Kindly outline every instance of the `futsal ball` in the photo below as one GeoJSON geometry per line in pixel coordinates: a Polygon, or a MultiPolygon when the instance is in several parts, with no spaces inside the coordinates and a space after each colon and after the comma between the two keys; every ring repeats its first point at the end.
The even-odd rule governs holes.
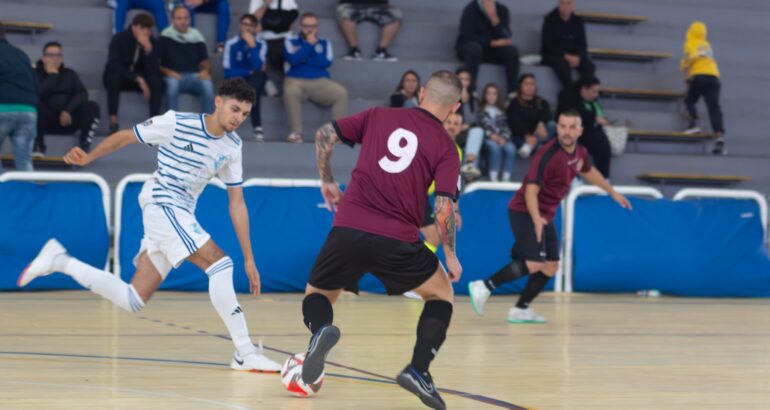
{"type": "Polygon", "coordinates": [[[323,372],[316,382],[308,384],[304,383],[302,379],[302,374],[303,364],[305,357],[305,353],[300,353],[292,356],[287,359],[284,364],[281,371],[282,383],[289,393],[298,397],[311,397],[319,391],[322,385],[324,377],[323,372]]]}

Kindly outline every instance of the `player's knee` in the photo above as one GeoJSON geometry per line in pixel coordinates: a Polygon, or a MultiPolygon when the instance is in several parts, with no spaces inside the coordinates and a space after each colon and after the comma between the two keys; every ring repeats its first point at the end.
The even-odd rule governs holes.
{"type": "Polygon", "coordinates": [[[544,269],[545,265],[543,262],[529,261],[526,262],[526,263],[529,273],[533,273],[541,271],[544,269]]]}
{"type": "Polygon", "coordinates": [[[546,262],[542,270],[543,274],[547,276],[552,277],[555,275],[559,268],[559,262],[553,261],[555,262],[546,262]]]}

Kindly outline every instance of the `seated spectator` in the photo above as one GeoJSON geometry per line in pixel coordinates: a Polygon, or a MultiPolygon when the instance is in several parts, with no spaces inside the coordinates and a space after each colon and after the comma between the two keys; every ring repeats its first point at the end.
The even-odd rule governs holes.
{"type": "Polygon", "coordinates": [[[292,35],[291,29],[293,24],[299,16],[298,6],[295,0],[251,0],[249,8],[249,12],[255,16],[260,22],[262,30],[260,34],[260,38],[266,41],[268,49],[267,54],[267,61],[270,67],[283,72],[284,66],[283,52],[285,39],[292,35]]]}
{"type": "Polygon", "coordinates": [[[172,25],[164,30],[159,41],[160,47],[160,69],[164,76],[168,109],[178,110],[178,98],[180,93],[186,93],[201,97],[201,109],[203,113],[212,113],[214,106],[214,89],[210,74],[211,66],[203,36],[198,30],[190,26],[190,14],[185,6],[176,6],[172,12],[172,25]]]}
{"type": "Polygon", "coordinates": [[[578,140],[587,150],[591,156],[595,167],[605,178],[609,179],[610,173],[611,151],[609,140],[603,128],[604,125],[610,125],[598,100],[600,89],[600,81],[594,77],[590,78],[582,78],[572,87],[562,90],[559,96],[557,115],[570,109],[575,110],[581,115],[583,134],[578,140]]]}
{"type": "Polygon", "coordinates": [[[388,0],[340,0],[337,10],[337,18],[349,48],[348,53],[344,56],[344,60],[362,60],[362,54],[359,48],[356,25],[367,20],[375,23],[381,27],[381,33],[378,48],[372,56],[373,61],[398,61],[398,58],[390,54],[387,49],[401,27],[402,12],[394,6],[390,5],[388,0]]]}
{"type": "Polygon", "coordinates": [[[290,131],[288,141],[295,143],[303,142],[302,131],[302,101],[308,100],[325,107],[331,106],[332,118],[337,119],[347,114],[348,97],[346,89],[341,85],[331,80],[328,69],[331,65],[333,60],[333,53],[331,44],[328,39],[318,37],[318,17],[312,13],[304,13],[300,19],[300,32],[286,39],[284,46],[284,56],[288,64],[285,81],[283,86],[284,94],[283,98],[290,131]]]}
{"type": "Polygon", "coordinates": [[[57,42],[49,42],[43,48],[43,57],[36,63],[36,68],[40,101],[38,107],[36,148],[33,152],[42,156],[46,149],[44,138],[45,133],[69,134],[79,130],[79,147],[85,151],[89,152],[95,130],[99,123],[99,107],[97,103],[88,100],[88,93],[75,71],[64,66],[62,56],[62,45],[57,42]]]}
{"type": "Polygon", "coordinates": [[[543,64],[551,67],[564,88],[573,84],[571,70],[576,69],[582,78],[590,78],[594,76],[595,67],[588,54],[585,25],[582,19],[574,14],[574,7],[573,0],[559,0],[556,8],[545,16],[542,27],[541,36],[541,55],[543,64]]]}
{"type": "Polygon", "coordinates": [[[259,22],[253,14],[244,14],[240,20],[240,34],[233,37],[226,42],[223,58],[224,77],[227,79],[237,77],[244,78],[256,90],[256,98],[251,111],[251,121],[253,129],[253,139],[259,142],[264,141],[264,135],[261,123],[260,102],[262,93],[267,77],[265,73],[265,61],[267,50],[267,44],[262,40],[257,39],[257,34],[259,30],[259,22]]]}
{"type": "Polygon", "coordinates": [[[419,105],[418,96],[418,92],[420,88],[420,79],[418,74],[412,70],[408,70],[403,74],[395,93],[390,96],[390,107],[400,107],[411,108],[419,105]]]}
{"type": "Polygon", "coordinates": [[[469,3],[463,11],[460,24],[460,32],[456,44],[456,49],[458,57],[470,72],[473,79],[473,86],[475,90],[479,67],[482,62],[504,65],[505,69],[507,91],[509,94],[515,91],[519,68],[519,53],[517,48],[513,45],[508,8],[495,0],[474,0],[469,3]]]}
{"type": "Polygon", "coordinates": [[[151,30],[154,25],[153,19],[149,14],[142,13],[135,15],[129,28],[114,35],[110,43],[108,57],[103,76],[103,82],[107,91],[109,121],[110,133],[115,132],[119,129],[118,120],[119,95],[121,90],[138,91],[142,93],[145,99],[149,101],[149,116],[155,116],[160,114],[163,85],[159,65],[158,41],[152,36],[151,30]]]}
{"type": "Polygon", "coordinates": [[[690,123],[685,133],[697,133],[702,131],[697,125],[698,116],[695,104],[703,96],[708,110],[712,131],[718,136],[712,154],[726,154],[723,137],[724,131],[722,112],[719,102],[719,97],[721,86],[719,69],[714,58],[714,54],[710,44],[707,40],[707,28],[704,23],[697,21],[691,24],[687,32],[686,41],[683,48],[684,54],[680,64],[681,68],[687,79],[688,88],[685,103],[690,123]]]}
{"type": "MultiPolygon", "coordinates": [[[[35,137],[35,131],[37,114],[36,109],[38,102],[38,92],[37,81],[29,59],[23,51],[11,45],[5,37],[5,27],[0,22],[0,148],[6,137],[10,137],[15,167],[17,171],[33,171],[32,150],[35,137]]],[[[0,172],[3,166],[0,162],[0,172]]]]}
{"type": "Polygon", "coordinates": [[[168,27],[169,23],[165,7],[165,0],[117,0],[116,2],[114,14],[114,24],[113,33],[118,33],[124,30],[126,18],[128,11],[132,9],[140,9],[148,11],[153,14],[158,25],[158,30],[161,31],[168,27]]]}
{"type": "Polygon", "coordinates": [[[482,141],[487,151],[490,181],[500,181],[500,172],[502,168],[502,181],[510,181],[514,168],[515,163],[516,147],[511,140],[511,134],[504,111],[499,87],[495,84],[491,83],[485,86],[482,101],[476,119],[476,125],[470,129],[466,146],[466,152],[469,158],[472,154],[477,163],[482,141]]]}
{"type": "Polygon", "coordinates": [[[555,135],[555,128],[550,107],[547,101],[537,95],[537,86],[535,76],[528,73],[522,75],[519,80],[518,90],[514,99],[510,101],[506,111],[509,126],[514,144],[519,148],[518,152],[520,157],[528,158],[535,148],[544,143],[551,137],[555,135]]]}
{"type": "Polygon", "coordinates": [[[461,105],[458,111],[462,116],[464,121],[462,122],[463,131],[467,131],[473,123],[476,117],[476,112],[479,105],[479,101],[473,86],[474,81],[471,72],[464,68],[459,68],[455,72],[462,85],[462,89],[460,101],[461,105]]]}
{"type": "Polygon", "coordinates": [[[214,14],[217,16],[216,37],[216,41],[215,54],[221,54],[224,49],[224,43],[227,38],[228,31],[230,24],[230,8],[228,0],[184,0],[179,2],[184,5],[190,13],[191,23],[195,27],[195,17],[196,13],[214,14]]]}

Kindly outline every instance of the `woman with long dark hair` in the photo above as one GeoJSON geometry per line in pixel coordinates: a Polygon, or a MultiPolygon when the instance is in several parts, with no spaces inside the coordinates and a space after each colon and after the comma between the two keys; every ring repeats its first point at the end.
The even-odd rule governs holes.
{"type": "Polygon", "coordinates": [[[398,86],[396,88],[395,93],[390,96],[390,107],[400,107],[411,108],[419,105],[418,94],[420,87],[420,76],[413,70],[407,70],[402,76],[398,86]]]}

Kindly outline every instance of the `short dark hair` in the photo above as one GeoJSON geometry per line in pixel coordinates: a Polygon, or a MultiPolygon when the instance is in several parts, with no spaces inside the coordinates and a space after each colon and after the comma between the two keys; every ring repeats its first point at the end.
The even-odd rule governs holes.
{"type": "Polygon", "coordinates": [[[151,29],[155,26],[155,22],[153,17],[149,14],[145,13],[138,13],[132,20],[131,25],[133,26],[137,25],[146,28],[151,29]]]}
{"type": "Polygon", "coordinates": [[[300,22],[306,18],[314,18],[318,21],[318,17],[315,13],[311,12],[304,12],[300,17],[300,22]]]}
{"type": "Polygon", "coordinates": [[[245,14],[244,14],[240,17],[239,22],[245,20],[243,19],[248,19],[254,26],[259,25],[259,20],[252,14],[247,13],[245,14]]]}
{"type": "Polygon", "coordinates": [[[239,101],[247,102],[254,104],[256,100],[256,92],[253,87],[248,84],[243,78],[238,77],[224,80],[218,90],[217,96],[233,98],[239,101]]]}
{"type": "Polygon", "coordinates": [[[185,5],[181,4],[178,4],[172,8],[171,13],[170,12],[172,19],[178,10],[183,9],[188,13],[189,16],[190,12],[190,11],[185,5]]]}
{"type": "Polygon", "coordinates": [[[61,44],[59,42],[55,41],[46,42],[42,49],[44,53],[49,47],[57,47],[61,49],[63,48],[61,44]]]}
{"type": "Polygon", "coordinates": [[[559,115],[559,117],[563,116],[568,117],[574,117],[581,118],[581,117],[578,111],[574,109],[569,109],[562,111],[559,115]]]}
{"type": "Polygon", "coordinates": [[[591,87],[595,85],[601,84],[600,80],[596,77],[592,76],[590,77],[582,77],[578,80],[577,84],[579,88],[587,88],[591,87]]]}

